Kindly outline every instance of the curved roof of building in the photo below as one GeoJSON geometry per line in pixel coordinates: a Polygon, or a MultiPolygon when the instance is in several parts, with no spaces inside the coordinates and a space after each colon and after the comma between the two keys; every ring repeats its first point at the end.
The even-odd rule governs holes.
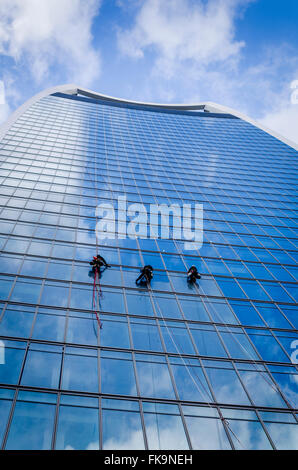
{"type": "Polygon", "coordinates": [[[290,140],[271,130],[256,121],[241,113],[231,108],[211,102],[206,102],[191,104],[165,104],[135,101],[117,98],[92,91],[85,88],[81,88],[74,84],[66,84],[49,88],[33,96],[17,109],[0,128],[0,141],[5,133],[17,118],[30,106],[35,102],[44,97],[57,93],[61,93],[73,95],[78,95],[101,100],[137,105],[148,106],[155,108],[163,109],[184,110],[201,110],[205,112],[209,112],[219,114],[229,114],[245,121],[251,124],[267,133],[298,151],[298,145],[290,140]]]}

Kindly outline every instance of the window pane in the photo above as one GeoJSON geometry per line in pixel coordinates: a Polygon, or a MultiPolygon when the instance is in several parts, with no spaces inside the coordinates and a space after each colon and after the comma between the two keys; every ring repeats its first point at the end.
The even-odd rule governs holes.
{"type": "Polygon", "coordinates": [[[131,322],[131,328],[133,340],[134,348],[137,349],[152,351],[162,351],[162,347],[161,343],[158,329],[155,321],[146,321],[145,319],[141,320],[136,320],[132,319],[131,322]]]}
{"type": "Polygon", "coordinates": [[[250,404],[247,396],[239,380],[235,371],[227,369],[217,369],[208,367],[206,370],[208,376],[216,398],[219,403],[244,404],[250,404]]]}
{"type": "Polygon", "coordinates": [[[33,280],[29,281],[18,279],[13,290],[11,297],[12,301],[20,302],[24,302],[32,304],[36,304],[39,298],[41,285],[41,281],[35,281],[33,280]]]}
{"type": "Polygon", "coordinates": [[[66,307],[68,302],[68,287],[64,284],[58,284],[50,282],[46,282],[44,286],[40,303],[44,305],[51,305],[55,306],[66,307]]]}
{"type": "Polygon", "coordinates": [[[26,360],[24,370],[22,377],[22,385],[32,386],[46,388],[58,388],[58,384],[60,372],[61,358],[61,353],[49,352],[47,347],[43,348],[42,345],[34,345],[34,349],[40,349],[38,350],[29,350],[26,360]]]}
{"type": "Polygon", "coordinates": [[[246,450],[271,450],[272,448],[268,439],[260,423],[256,422],[242,421],[229,421],[230,425],[229,427],[238,438],[240,440],[241,444],[237,441],[232,432],[230,434],[233,441],[234,445],[237,450],[243,450],[243,445],[246,450]]]}
{"type": "Polygon", "coordinates": [[[27,311],[25,307],[17,307],[11,310],[7,309],[4,314],[0,323],[0,335],[4,336],[17,337],[25,338],[29,336],[34,316],[34,311],[27,311]]]}
{"type": "Polygon", "coordinates": [[[181,400],[189,401],[208,402],[212,402],[213,398],[210,392],[209,387],[207,383],[201,368],[198,365],[194,364],[194,360],[190,360],[186,358],[184,360],[185,364],[179,359],[173,360],[172,358],[171,367],[173,373],[177,388],[178,394],[181,400]]]}
{"type": "Polygon", "coordinates": [[[15,391],[6,389],[0,389],[0,442],[1,444],[3,438],[7,422],[9,415],[13,397],[15,391]]]}
{"type": "Polygon", "coordinates": [[[140,416],[139,413],[124,411],[108,410],[104,409],[102,412],[103,418],[103,450],[123,450],[144,449],[144,444],[143,435],[140,416]]]}
{"type": "Polygon", "coordinates": [[[223,425],[219,419],[206,418],[202,417],[194,417],[186,416],[185,418],[193,448],[193,449],[206,450],[226,450],[231,448],[226,434],[223,425]]]}
{"type": "Polygon", "coordinates": [[[25,402],[17,402],[14,413],[10,429],[6,446],[6,450],[47,450],[51,449],[52,434],[54,422],[55,406],[50,404],[33,403],[25,402]]]}
{"type": "Polygon", "coordinates": [[[32,337],[36,339],[39,339],[51,341],[57,341],[62,342],[64,338],[65,322],[66,321],[65,316],[61,315],[61,311],[46,309],[39,308],[39,310],[34,326],[32,337]]]}
{"type": "Polygon", "coordinates": [[[257,406],[280,407],[287,407],[281,396],[270,384],[272,384],[272,381],[267,373],[263,372],[263,373],[255,371],[240,371],[240,375],[242,380],[250,395],[253,401],[257,406]]]}
{"type": "Polygon", "coordinates": [[[175,397],[167,365],[158,363],[142,362],[137,361],[137,369],[139,380],[141,395],[149,397],[164,398],[169,398],[174,399],[175,397]]]}
{"type": "Polygon", "coordinates": [[[206,356],[221,357],[228,357],[221,343],[218,335],[214,329],[210,327],[201,327],[197,326],[196,328],[191,328],[191,332],[197,347],[200,355],[206,356]]]}
{"type": "Polygon", "coordinates": [[[98,376],[97,357],[74,355],[66,354],[64,361],[64,366],[63,373],[62,388],[69,390],[76,390],[83,391],[98,392],[98,376]]]}
{"type": "MultiPolygon", "coordinates": [[[[136,387],[135,378],[132,360],[118,359],[110,357],[103,357],[108,354],[103,355],[101,359],[101,385],[102,393],[120,394],[127,395],[136,395],[136,387]]],[[[113,353],[109,355],[117,356],[117,353],[113,354],[113,353]]]]}
{"type": "Polygon", "coordinates": [[[90,317],[90,313],[87,318],[79,318],[71,316],[69,317],[68,321],[67,338],[67,342],[71,343],[82,344],[98,345],[98,327],[96,317],[95,315],[91,316],[90,317]]]}
{"type": "Polygon", "coordinates": [[[0,364],[0,382],[6,384],[17,384],[24,356],[25,350],[25,343],[8,341],[9,340],[2,340],[5,347],[4,352],[4,356],[5,360],[4,364],[0,364]]]}
{"type": "Polygon", "coordinates": [[[95,450],[99,449],[99,424],[98,409],[69,406],[61,406],[59,413],[57,435],[55,448],[59,450],[95,450]]]}
{"type": "Polygon", "coordinates": [[[101,346],[113,347],[124,348],[130,348],[130,343],[127,324],[126,320],[122,317],[113,316],[109,316],[103,315],[101,319],[103,326],[100,332],[100,342],[101,346]]]}
{"type": "Polygon", "coordinates": [[[265,424],[268,431],[275,445],[278,450],[298,450],[298,428],[297,424],[281,423],[270,423],[266,422],[265,424]]]}
{"type": "Polygon", "coordinates": [[[180,416],[152,413],[144,413],[146,431],[148,442],[148,446],[150,450],[156,450],[160,449],[164,450],[169,449],[189,449],[186,438],[182,422],[180,416]]]}

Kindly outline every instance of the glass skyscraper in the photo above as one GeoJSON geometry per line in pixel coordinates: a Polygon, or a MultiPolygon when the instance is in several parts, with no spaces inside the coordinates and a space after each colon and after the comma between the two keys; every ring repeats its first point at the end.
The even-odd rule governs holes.
{"type": "Polygon", "coordinates": [[[41,93],[19,108],[1,131],[0,294],[0,444],[6,449],[297,449],[298,326],[297,307],[297,224],[295,199],[298,150],[235,113],[215,105],[170,106],[130,102],[71,87],[63,86],[41,93]],[[201,248],[187,250],[183,240],[169,238],[108,238],[96,241],[96,206],[115,202],[125,195],[128,204],[141,203],[148,212],[150,204],[204,204],[204,242],[201,248]],[[103,272],[100,281],[102,295],[99,299],[100,330],[93,308],[93,282],[89,262],[98,251],[111,266],[103,272]],[[147,264],[153,265],[154,275],[150,287],[135,285],[140,268],[147,264]],[[193,286],[186,282],[186,273],[193,264],[202,276],[193,286]]]}

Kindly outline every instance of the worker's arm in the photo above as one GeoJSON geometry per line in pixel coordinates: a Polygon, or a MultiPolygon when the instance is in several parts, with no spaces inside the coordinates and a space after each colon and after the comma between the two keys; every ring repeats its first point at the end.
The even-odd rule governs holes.
{"type": "Polygon", "coordinates": [[[101,256],[99,257],[101,261],[102,261],[106,268],[111,266],[109,265],[108,264],[105,259],[101,256]]]}

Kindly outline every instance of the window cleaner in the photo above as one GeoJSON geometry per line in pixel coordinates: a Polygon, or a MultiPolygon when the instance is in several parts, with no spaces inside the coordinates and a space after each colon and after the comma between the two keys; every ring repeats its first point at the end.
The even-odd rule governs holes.
{"type": "Polygon", "coordinates": [[[89,264],[92,266],[92,270],[95,274],[96,271],[98,271],[98,275],[102,266],[103,266],[106,268],[110,267],[102,256],[98,255],[96,256],[94,256],[92,262],[91,260],[89,264]]]}
{"type": "Polygon", "coordinates": [[[196,282],[196,280],[201,278],[201,275],[199,274],[197,269],[196,266],[192,265],[188,271],[187,274],[187,282],[191,284],[197,283],[196,282]]]}
{"type": "Polygon", "coordinates": [[[92,271],[94,274],[93,292],[92,307],[96,316],[97,321],[100,328],[101,330],[102,326],[102,323],[99,318],[99,297],[103,295],[102,294],[100,283],[99,281],[101,276],[101,268],[104,266],[105,269],[109,267],[110,267],[102,256],[98,255],[93,257],[93,260],[89,263],[92,267],[92,271]],[[96,295],[97,297],[97,307],[96,304],[96,295]]]}
{"type": "Polygon", "coordinates": [[[136,280],[136,284],[143,285],[149,285],[153,277],[153,269],[151,265],[145,265],[140,271],[141,274],[139,276],[136,280]]]}

